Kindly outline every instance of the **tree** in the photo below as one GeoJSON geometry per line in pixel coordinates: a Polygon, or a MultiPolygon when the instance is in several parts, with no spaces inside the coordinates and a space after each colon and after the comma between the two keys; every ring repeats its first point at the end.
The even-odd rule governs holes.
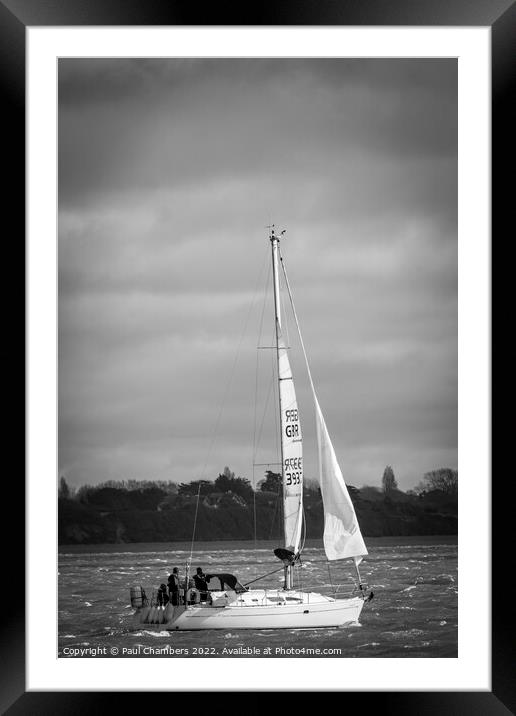
{"type": "Polygon", "coordinates": [[[63,499],[70,499],[70,490],[64,477],[62,477],[61,476],[59,485],[58,496],[63,499]]]}
{"type": "Polygon", "coordinates": [[[437,490],[449,495],[456,495],[458,491],[458,471],[450,468],[441,468],[425,473],[424,477],[418,488],[419,492],[427,492],[437,490]]]}
{"type": "Polygon", "coordinates": [[[275,473],[269,470],[265,471],[265,478],[260,484],[260,490],[265,492],[266,491],[278,493],[282,490],[282,478],[281,474],[275,473]]]}
{"type": "Polygon", "coordinates": [[[213,482],[205,480],[199,480],[188,483],[183,483],[179,484],[178,489],[178,494],[183,495],[197,495],[200,488],[200,496],[205,495],[212,491],[214,486],[213,482]]]}
{"type": "Polygon", "coordinates": [[[398,489],[398,486],[394,474],[393,470],[391,466],[386,466],[383,474],[382,481],[382,490],[386,495],[398,489]]]}
{"type": "Polygon", "coordinates": [[[253,492],[250,482],[245,478],[235,477],[235,473],[231,471],[228,467],[225,467],[223,473],[219,475],[215,481],[214,486],[215,491],[225,493],[230,492],[241,497],[245,500],[251,500],[253,492]]]}

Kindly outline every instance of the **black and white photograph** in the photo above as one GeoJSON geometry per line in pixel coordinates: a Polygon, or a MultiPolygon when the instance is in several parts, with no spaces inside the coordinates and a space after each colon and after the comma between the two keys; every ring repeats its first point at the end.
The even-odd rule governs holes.
{"type": "Polygon", "coordinates": [[[458,71],[457,58],[68,57],[57,60],[58,118],[58,652],[58,658],[437,658],[458,658],[458,71]]]}

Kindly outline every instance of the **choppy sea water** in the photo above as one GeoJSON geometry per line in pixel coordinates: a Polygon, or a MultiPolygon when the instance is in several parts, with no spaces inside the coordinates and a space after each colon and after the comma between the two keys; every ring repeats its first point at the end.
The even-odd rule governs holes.
{"type": "MultiPolygon", "coordinates": [[[[296,657],[348,658],[353,657],[457,657],[457,545],[454,537],[422,537],[418,538],[380,538],[367,540],[369,553],[360,566],[363,580],[374,593],[374,598],[364,606],[358,625],[326,629],[166,632],[159,625],[140,628],[134,626],[129,596],[130,588],[141,584],[150,595],[177,565],[184,574],[184,566],[190,555],[190,545],[183,543],[69,546],[61,546],[59,556],[59,620],[58,657],[170,658],[176,656],[197,658],[296,657]]],[[[207,572],[233,572],[243,584],[282,566],[271,552],[277,542],[214,542],[196,544],[192,556],[192,567],[202,566],[207,572]]],[[[306,543],[300,575],[303,588],[330,595],[334,586],[341,585],[344,590],[354,582],[351,562],[333,563],[329,570],[320,541],[306,543]]],[[[282,571],[255,583],[256,588],[282,587],[282,571]]]]}

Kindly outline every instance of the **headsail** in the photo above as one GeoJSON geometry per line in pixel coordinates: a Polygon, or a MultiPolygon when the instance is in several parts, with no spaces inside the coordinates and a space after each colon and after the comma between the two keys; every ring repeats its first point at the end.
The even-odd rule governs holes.
{"type": "Polygon", "coordinates": [[[354,557],[357,566],[363,556],[368,554],[358,523],[355,511],[348,492],[315,392],[313,392],[316,415],[316,421],[319,457],[319,469],[320,485],[324,508],[324,547],[328,560],[334,560],[354,557]]]}
{"type": "Polygon", "coordinates": [[[285,267],[282,259],[282,266],[309,378],[312,391],[315,409],[319,459],[319,478],[324,509],[325,521],[323,542],[328,560],[334,560],[348,558],[354,558],[357,567],[364,555],[368,554],[358,523],[357,517],[339,465],[335,453],[317,397],[314,386],[301,332],[285,267]]]}
{"type": "Polygon", "coordinates": [[[283,491],[285,548],[297,554],[300,548],[302,524],[303,477],[302,454],[302,439],[298,408],[293,379],[287,352],[283,339],[279,334],[278,348],[279,382],[281,413],[280,420],[281,422],[283,491]]]}

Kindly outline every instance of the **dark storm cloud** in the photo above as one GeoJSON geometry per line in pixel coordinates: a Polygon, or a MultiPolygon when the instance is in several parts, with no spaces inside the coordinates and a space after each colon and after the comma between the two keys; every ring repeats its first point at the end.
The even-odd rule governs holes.
{"type": "Polygon", "coordinates": [[[341,173],[345,162],[352,170],[364,172],[363,153],[439,157],[456,153],[456,120],[449,117],[456,108],[456,74],[447,61],[435,61],[442,71],[430,71],[424,61],[392,60],[392,67],[382,67],[382,61],[347,60],[327,61],[179,61],[179,65],[161,62],[112,60],[69,60],[63,63],[63,78],[60,83],[60,195],[63,201],[84,203],[101,193],[183,186],[188,183],[261,171],[280,180],[292,173],[306,172],[311,175],[341,173]]]}
{"type": "MultiPolygon", "coordinates": [[[[153,477],[187,480],[222,469],[225,464],[250,477],[252,457],[255,346],[269,257],[265,225],[274,219],[289,228],[284,246],[303,331],[323,405],[345,473],[353,484],[378,483],[385,464],[392,463],[402,488],[416,483],[425,470],[443,465],[456,466],[457,350],[456,134],[457,130],[456,61],[443,60],[59,60],[59,382],[60,466],[72,483],[110,478],[153,477]],[[225,394],[227,409],[218,424],[218,414],[225,394]]],[[[299,385],[307,438],[313,438],[308,391],[299,385]]],[[[264,422],[264,442],[274,443],[272,412],[264,422]]],[[[265,324],[269,343],[272,333],[269,296],[265,324]]],[[[268,388],[264,370],[259,399],[264,403],[268,388]]],[[[295,374],[304,377],[304,367],[293,355],[295,374]]],[[[315,475],[315,459],[307,455],[307,471],[315,475]]]]}

